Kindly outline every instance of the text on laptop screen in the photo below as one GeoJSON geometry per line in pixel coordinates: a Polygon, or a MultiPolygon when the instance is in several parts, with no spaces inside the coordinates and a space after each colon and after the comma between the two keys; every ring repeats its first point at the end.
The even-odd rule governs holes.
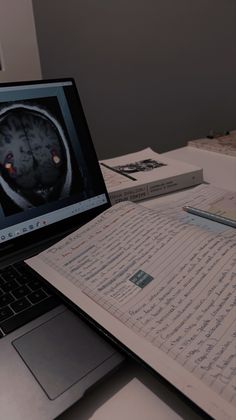
{"type": "Polygon", "coordinates": [[[0,243],[28,233],[72,216],[102,205],[108,201],[103,185],[95,183],[93,177],[93,163],[88,160],[89,150],[83,135],[86,130],[83,113],[78,112],[78,99],[74,84],[70,79],[62,81],[53,81],[0,86],[0,243]]]}

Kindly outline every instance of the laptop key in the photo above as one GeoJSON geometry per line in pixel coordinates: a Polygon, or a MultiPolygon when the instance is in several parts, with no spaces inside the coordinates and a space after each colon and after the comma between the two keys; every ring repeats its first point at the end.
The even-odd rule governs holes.
{"type": "Polygon", "coordinates": [[[30,290],[34,291],[38,289],[41,288],[42,284],[42,281],[38,280],[40,279],[36,279],[31,281],[28,283],[28,286],[32,289],[30,290]]]}
{"type": "Polygon", "coordinates": [[[23,263],[18,263],[0,270],[0,338],[5,335],[26,324],[30,321],[58,306],[60,303],[59,299],[55,296],[51,296],[50,291],[46,288],[41,280],[41,277],[26,265],[23,263]]]}
{"type": "Polygon", "coordinates": [[[4,292],[8,292],[13,290],[19,287],[19,285],[15,280],[11,280],[9,281],[3,285],[1,287],[4,292]]]}
{"type": "Polygon", "coordinates": [[[31,306],[30,302],[25,298],[24,298],[17,300],[18,301],[12,303],[11,306],[11,307],[16,313],[22,311],[31,306]]]}
{"type": "Polygon", "coordinates": [[[19,276],[20,275],[16,272],[12,270],[10,270],[6,271],[7,272],[1,274],[2,279],[3,279],[7,282],[13,280],[17,280],[19,276]]]}
{"type": "Polygon", "coordinates": [[[55,296],[50,296],[39,303],[31,307],[24,311],[20,312],[13,317],[7,319],[3,321],[0,321],[0,327],[5,335],[13,331],[26,324],[34,319],[39,317],[39,316],[44,314],[57,306],[61,303],[57,297],[55,296]]]}
{"type": "Polygon", "coordinates": [[[14,298],[10,293],[6,293],[8,294],[5,294],[1,296],[0,297],[0,308],[5,306],[13,302],[14,302],[15,299],[14,298]]]}
{"type": "Polygon", "coordinates": [[[32,291],[25,285],[20,287],[19,287],[16,289],[12,291],[13,297],[14,295],[16,299],[20,299],[20,298],[25,296],[32,291]]]}
{"type": "Polygon", "coordinates": [[[30,282],[31,281],[31,277],[28,276],[28,275],[22,274],[24,275],[20,275],[19,278],[17,278],[18,283],[21,285],[23,285],[30,282]]]}
{"type": "Polygon", "coordinates": [[[28,295],[27,297],[30,301],[33,305],[34,304],[46,298],[47,298],[47,294],[41,289],[38,290],[28,295]]]}
{"type": "Polygon", "coordinates": [[[0,322],[8,318],[14,314],[14,312],[7,306],[1,309],[0,310],[0,322]]]}

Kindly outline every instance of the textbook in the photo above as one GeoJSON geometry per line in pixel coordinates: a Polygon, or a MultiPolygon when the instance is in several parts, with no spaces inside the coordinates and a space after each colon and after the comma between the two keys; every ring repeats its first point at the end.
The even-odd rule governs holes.
{"type": "Polygon", "coordinates": [[[124,200],[137,201],[172,192],[202,183],[203,179],[203,173],[202,169],[196,166],[165,157],[155,152],[149,147],[144,150],[111,159],[101,160],[100,165],[112,205],[124,200]]]}
{"type": "Polygon", "coordinates": [[[224,420],[235,419],[236,405],[236,366],[235,362],[236,334],[236,317],[235,230],[231,227],[194,216],[186,212],[172,209],[171,213],[149,209],[137,203],[123,201],[113,206],[87,224],[37,256],[26,262],[68,299],[103,332],[144,362],[173,385],[215,419],[224,420]]]}

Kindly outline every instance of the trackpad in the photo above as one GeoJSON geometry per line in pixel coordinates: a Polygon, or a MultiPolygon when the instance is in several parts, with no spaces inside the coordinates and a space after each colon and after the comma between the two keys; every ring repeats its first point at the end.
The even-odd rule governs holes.
{"type": "Polygon", "coordinates": [[[22,358],[44,390],[49,398],[53,400],[74,384],[87,376],[106,360],[111,357],[115,350],[74,314],[67,310],[52,319],[19,338],[12,343],[22,358]]]}

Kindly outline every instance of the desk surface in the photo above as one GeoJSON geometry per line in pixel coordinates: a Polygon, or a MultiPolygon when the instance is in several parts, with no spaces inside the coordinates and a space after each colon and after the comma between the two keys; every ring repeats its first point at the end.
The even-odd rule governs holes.
{"type": "MultiPolygon", "coordinates": [[[[60,416],[57,420],[105,420],[109,419],[116,420],[174,420],[184,418],[194,420],[203,418],[191,409],[173,389],[165,384],[155,376],[152,375],[139,365],[132,361],[127,360],[121,368],[116,372],[99,384],[72,407],[60,416]]],[[[220,187],[235,190],[236,186],[236,158],[211,152],[199,150],[194,148],[186,147],[163,154],[167,157],[180,160],[203,167],[204,173],[204,180],[220,187]]],[[[150,207],[155,208],[158,204],[158,198],[144,204],[150,207]]]]}
{"type": "Polygon", "coordinates": [[[104,381],[86,395],[72,407],[60,416],[59,415],[58,420],[136,420],[173,420],[184,419],[199,420],[203,418],[199,416],[190,408],[186,405],[176,393],[139,365],[132,361],[127,361],[122,368],[104,381]]]}
{"type": "Polygon", "coordinates": [[[185,147],[178,149],[165,153],[164,156],[175,159],[179,160],[202,167],[203,169],[204,180],[210,183],[219,187],[224,188],[235,191],[236,189],[236,157],[221,154],[214,152],[203,150],[198,149],[193,147],[185,147]]]}

